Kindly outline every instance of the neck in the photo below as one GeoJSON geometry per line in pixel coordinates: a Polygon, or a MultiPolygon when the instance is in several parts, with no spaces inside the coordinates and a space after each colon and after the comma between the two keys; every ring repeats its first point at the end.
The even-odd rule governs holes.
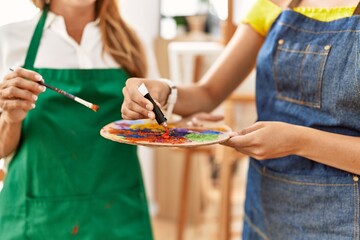
{"type": "Polygon", "coordinates": [[[64,17],[66,28],[68,33],[76,42],[80,44],[84,28],[90,22],[95,21],[95,6],[93,3],[92,5],[77,7],[71,6],[61,3],[61,1],[53,1],[50,6],[50,10],[56,14],[64,17]]]}

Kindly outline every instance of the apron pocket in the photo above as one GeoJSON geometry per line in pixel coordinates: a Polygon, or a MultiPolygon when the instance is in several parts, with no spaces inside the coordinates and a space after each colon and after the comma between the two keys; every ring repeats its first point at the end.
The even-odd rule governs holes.
{"type": "Polygon", "coordinates": [[[53,240],[76,239],[116,239],[137,240],[152,239],[150,225],[145,198],[139,188],[135,188],[116,193],[92,196],[70,197],[38,198],[27,198],[27,214],[26,231],[27,239],[42,240],[55,239],[53,240]]]}
{"type": "Polygon", "coordinates": [[[324,178],[316,176],[303,176],[302,181],[300,176],[294,176],[272,172],[267,169],[263,170],[263,191],[265,226],[269,239],[301,239],[305,236],[309,239],[335,239],[354,239],[358,228],[358,219],[357,212],[359,208],[359,197],[358,184],[353,182],[350,176],[337,176],[324,178]]]}
{"type": "Polygon", "coordinates": [[[274,62],[274,78],[277,91],[277,95],[279,99],[311,107],[317,108],[321,108],[321,93],[323,73],[328,54],[330,50],[331,46],[327,45],[322,46],[291,42],[283,39],[279,39],[274,62]]]}

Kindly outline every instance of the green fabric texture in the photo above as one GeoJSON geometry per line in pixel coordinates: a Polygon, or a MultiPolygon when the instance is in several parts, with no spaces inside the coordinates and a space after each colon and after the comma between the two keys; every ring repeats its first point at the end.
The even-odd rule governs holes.
{"type": "Polygon", "coordinates": [[[129,76],[123,69],[35,69],[34,64],[47,14],[46,8],[35,30],[27,55],[24,67],[39,72],[47,83],[100,106],[99,112],[94,112],[86,107],[49,89],[39,95],[35,108],[29,112],[23,123],[22,136],[17,153],[11,163],[4,184],[3,190],[0,194],[0,240],[18,239],[54,240],[75,239],[100,239],[153,240],[141,170],[135,146],[116,143],[101,137],[99,133],[103,126],[121,118],[121,105],[123,101],[122,89],[129,76]]]}

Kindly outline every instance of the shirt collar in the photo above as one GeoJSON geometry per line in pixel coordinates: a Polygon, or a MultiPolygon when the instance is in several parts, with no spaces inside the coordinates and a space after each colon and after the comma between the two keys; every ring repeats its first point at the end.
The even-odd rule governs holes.
{"type": "MultiPolygon", "coordinates": [[[[63,26],[65,29],[65,21],[63,17],[54,13],[50,11],[49,10],[48,14],[44,27],[46,29],[53,25],[54,24],[59,24],[63,26]]],[[[88,23],[87,26],[89,25],[94,26],[98,26],[100,21],[100,20],[98,17],[97,19],[93,21],[88,23]]]]}

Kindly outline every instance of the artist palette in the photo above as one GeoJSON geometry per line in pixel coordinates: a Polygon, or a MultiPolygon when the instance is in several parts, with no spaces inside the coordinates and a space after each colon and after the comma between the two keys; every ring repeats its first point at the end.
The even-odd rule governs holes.
{"type": "Polygon", "coordinates": [[[100,132],[100,135],[110,140],[123,143],[135,145],[155,146],[166,147],[193,147],[214,144],[223,142],[230,138],[229,137],[228,133],[230,129],[226,126],[196,127],[188,127],[175,124],[168,124],[169,130],[169,137],[164,139],[165,128],[154,121],[147,119],[142,119],[140,120],[121,120],[113,122],[103,127],[100,132]]]}

